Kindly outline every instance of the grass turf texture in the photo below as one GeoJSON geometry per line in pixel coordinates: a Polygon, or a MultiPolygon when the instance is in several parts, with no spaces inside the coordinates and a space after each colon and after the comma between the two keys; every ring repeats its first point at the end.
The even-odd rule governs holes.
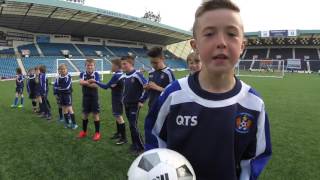
{"type": "MultiPolygon", "coordinates": [[[[13,101],[15,86],[14,81],[0,83],[1,95],[0,102],[0,179],[4,180],[11,179],[89,179],[125,180],[128,168],[135,157],[128,152],[129,144],[117,146],[109,139],[115,130],[114,120],[111,115],[110,91],[100,90],[101,120],[101,127],[102,139],[98,143],[91,140],[94,130],[92,117],[89,121],[89,137],[81,140],[76,139],[79,130],[64,129],[62,124],[57,123],[57,109],[51,86],[49,98],[52,106],[53,118],[52,122],[41,119],[31,112],[31,104],[30,100],[25,100],[25,107],[20,109],[9,108],[13,101]]],[[[241,78],[260,92],[264,99],[271,123],[271,127],[273,151],[273,156],[260,178],[264,180],[290,179],[320,179],[320,130],[320,105],[320,75],[286,74],[285,79],[263,78],[241,78]]],[[[73,101],[77,122],[81,128],[81,90],[79,85],[74,83],[73,101]]],[[[139,131],[143,133],[143,124],[146,113],[146,106],[140,113],[139,131]]],[[[183,77],[187,72],[176,72],[177,77],[183,77]]],[[[105,81],[109,80],[111,76],[106,76],[105,81]]],[[[129,136],[129,129],[126,134],[129,136]]]]}

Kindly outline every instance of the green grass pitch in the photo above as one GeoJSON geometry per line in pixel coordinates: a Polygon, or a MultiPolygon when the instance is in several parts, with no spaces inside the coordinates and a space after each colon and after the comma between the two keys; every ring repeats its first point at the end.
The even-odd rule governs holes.
{"type": "MultiPolygon", "coordinates": [[[[48,122],[37,117],[31,111],[31,102],[26,97],[24,109],[10,109],[14,97],[15,85],[13,81],[8,82],[0,82],[0,176],[0,180],[23,179],[29,180],[40,179],[75,179],[80,180],[84,179],[107,180],[125,180],[128,168],[135,157],[128,153],[129,144],[122,146],[117,146],[110,139],[115,129],[114,120],[111,115],[110,91],[100,90],[101,120],[101,127],[102,139],[98,142],[93,142],[90,137],[93,133],[94,129],[92,117],[89,121],[89,137],[80,141],[75,138],[79,130],[64,129],[56,120],[57,116],[57,109],[51,86],[49,98],[52,106],[53,118],[52,122],[48,122]]],[[[284,79],[266,78],[241,78],[260,92],[264,99],[271,124],[271,133],[273,149],[273,156],[260,178],[264,180],[293,180],[320,179],[320,75],[286,74],[284,79]]],[[[74,84],[73,102],[78,124],[81,125],[81,90],[78,84],[74,84]]],[[[143,134],[143,124],[146,113],[146,106],[141,110],[139,122],[140,130],[143,134]]],[[[186,72],[176,72],[177,77],[185,76],[186,72]]],[[[105,76],[105,81],[110,79],[110,76],[105,76]]]]}

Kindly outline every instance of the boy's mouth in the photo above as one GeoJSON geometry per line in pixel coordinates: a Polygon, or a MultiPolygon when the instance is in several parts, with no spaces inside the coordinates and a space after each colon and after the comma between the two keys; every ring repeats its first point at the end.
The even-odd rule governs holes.
{"type": "Polygon", "coordinates": [[[227,58],[229,57],[224,54],[219,54],[212,57],[213,60],[224,60],[229,59],[227,58]]]}

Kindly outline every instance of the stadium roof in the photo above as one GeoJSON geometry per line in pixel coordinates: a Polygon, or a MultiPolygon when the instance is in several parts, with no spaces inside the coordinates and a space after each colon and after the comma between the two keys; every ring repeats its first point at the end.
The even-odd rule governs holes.
{"type": "Polygon", "coordinates": [[[35,33],[63,34],[67,35],[80,36],[98,37],[123,40],[139,42],[151,43],[155,44],[166,45],[187,40],[192,38],[191,32],[182,30],[162,24],[153,22],[148,20],[118,13],[103,9],[90,7],[58,0],[0,0],[0,26],[27,31],[35,33]]]}

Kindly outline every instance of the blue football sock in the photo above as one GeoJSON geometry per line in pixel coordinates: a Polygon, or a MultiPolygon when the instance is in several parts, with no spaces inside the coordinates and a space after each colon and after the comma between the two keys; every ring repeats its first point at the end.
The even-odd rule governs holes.
{"type": "Polygon", "coordinates": [[[19,104],[18,103],[18,97],[15,97],[14,104],[15,105],[19,104]]]}
{"type": "Polygon", "coordinates": [[[22,106],[24,103],[24,97],[21,97],[20,101],[22,106]]]}

